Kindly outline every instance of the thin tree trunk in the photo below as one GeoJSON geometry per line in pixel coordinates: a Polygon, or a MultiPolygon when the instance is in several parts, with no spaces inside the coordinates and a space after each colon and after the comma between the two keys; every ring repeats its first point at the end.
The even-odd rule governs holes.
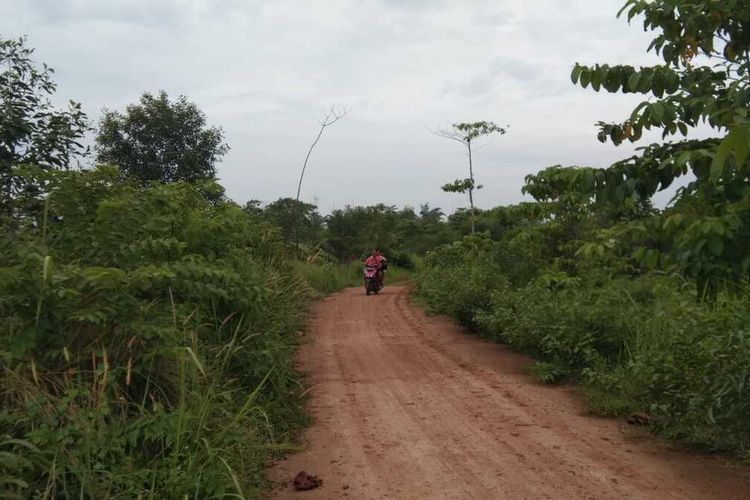
{"type": "Polygon", "coordinates": [[[475,215],[473,197],[474,182],[473,171],[472,158],[471,141],[468,139],[467,144],[469,159],[470,180],[469,193],[470,208],[471,212],[470,216],[471,228],[471,234],[474,235],[475,233],[475,215]]]}
{"type": "Polygon", "coordinates": [[[320,129],[318,134],[316,138],[310,147],[306,156],[301,173],[299,180],[298,187],[296,195],[296,201],[299,202],[301,190],[303,179],[308,161],[311,154],[314,148],[319,141],[326,126],[327,125],[323,124],[320,129]]]}
{"type": "Polygon", "coordinates": [[[320,129],[315,139],[311,145],[304,160],[303,167],[299,178],[298,187],[295,200],[296,211],[296,220],[294,224],[294,234],[297,254],[299,257],[299,228],[301,217],[300,197],[302,184],[307,165],[312,152],[319,141],[326,127],[330,126],[345,116],[347,112],[346,108],[341,108],[332,104],[325,116],[320,122],[320,129]]]}
{"type": "Polygon", "coordinates": [[[300,252],[299,248],[300,244],[299,237],[299,228],[301,220],[301,208],[299,203],[303,179],[309,159],[313,150],[319,141],[326,126],[327,126],[325,121],[321,126],[318,134],[314,141],[311,145],[307,153],[299,179],[297,192],[296,194],[294,231],[295,241],[295,248],[298,257],[300,252]]]}

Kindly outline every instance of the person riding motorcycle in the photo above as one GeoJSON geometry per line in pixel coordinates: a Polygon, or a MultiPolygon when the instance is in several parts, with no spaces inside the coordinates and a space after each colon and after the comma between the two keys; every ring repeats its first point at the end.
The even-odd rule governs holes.
{"type": "Polygon", "coordinates": [[[384,277],[385,270],[387,269],[387,260],[385,256],[377,249],[373,249],[371,253],[365,260],[365,266],[372,267],[376,267],[378,270],[378,277],[379,287],[382,288],[383,287],[384,277]]]}

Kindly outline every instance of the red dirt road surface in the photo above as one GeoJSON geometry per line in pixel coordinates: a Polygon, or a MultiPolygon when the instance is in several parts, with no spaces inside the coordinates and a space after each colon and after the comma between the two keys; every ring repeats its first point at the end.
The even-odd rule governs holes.
{"type": "Polygon", "coordinates": [[[750,499],[750,468],[727,464],[721,459],[682,452],[620,421],[589,416],[573,388],[542,385],[523,372],[530,359],[475,337],[444,318],[429,317],[410,305],[406,288],[387,287],[379,295],[366,297],[362,288],[350,289],[325,299],[315,307],[309,328],[309,341],[299,350],[300,369],[307,374],[311,393],[310,410],[316,421],[306,434],[306,449],[272,466],[268,476],[279,485],[272,495],[277,498],[331,499],[340,498],[365,499],[623,499],[750,499]],[[322,487],[297,493],[289,483],[302,470],[322,478],[322,487]]]}

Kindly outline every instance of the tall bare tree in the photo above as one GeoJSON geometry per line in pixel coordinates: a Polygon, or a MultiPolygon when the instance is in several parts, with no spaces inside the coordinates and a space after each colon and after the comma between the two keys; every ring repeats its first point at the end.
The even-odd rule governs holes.
{"type": "Polygon", "coordinates": [[[321,119],[319,119],[319,128],[318,133],[307,152],[299,178],[297,191],[295,201],[295,218],[296,222],[295,227],[295,241],[297,252],[299,252],[299,234],[298,227],[300,220],[301,212],[300,197],[303,180],[309,160],[313,150],[320,140],[325,129],[340,120],[348,113],[348,109],[343,106],[332,104],[321,119]]]}
{"type": "Polygon", "coordinates": [[[345,107],[337,105],[331,105],[323,117],[319,121],[320,128],[306,155],[300,175],[298,185],[296,196],[296,201],[299,202],[303,180],[311,153],[318,143],[321,138],[323,133],[326,128],[332,125],[341,119],[348,113],[348,109],[345,107]]]}

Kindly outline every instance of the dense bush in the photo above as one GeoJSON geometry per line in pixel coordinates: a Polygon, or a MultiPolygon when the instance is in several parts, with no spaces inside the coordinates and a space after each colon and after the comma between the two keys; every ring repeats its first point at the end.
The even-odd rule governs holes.
{"type": "Polygon", "coordinates": [[[391,266],[397,266],[402,269],[406,270],[411,271],[415,270],[417,264],[414,256],[411,254],[403,252],[392,252],[388,257],[388,264],[391,266]]]}
{"type": "Polygon", "coordinates": [[[277,230],[254,223],[235,203],[207,200],[203,193],[212,187],[180,183],[143,187],[120,182],[116,170],[102,168],[89,172],[46,172],[31,168],[23,175],[41,188],[14,200],[13,217],[4,223],[5,238],[0,241],[0,392],[0,446],[3,489],[13,496],[86,497],[206,497],[236,494],[253,495],[262,485],[262,466],[271,453],[286,448],[294,430],[303,422],[291,358],[309,287],[283,259],[277,230]]]}
{"type": "Polygon", "coordinates": [[[575,277],[551,270],[514,285],[505,275],[519,273],[507,263],[500,265],[497,255],[505,255],[505,245],[480,236],[442,247],[429,254],[418,278],[418,295],[436,312],[445,313],[474,328],[485,338],[509,344],[534,355],[538,361],[532,370],[545,381],[575,379],[588,386],[594,408],[604,412],[643,411],[653,416],[654,427],[673,437],[717,449],[747,453],[750,449],[750,402],[745,394],[745,385],[750,382],[750,339],[747,327],[750,323],[750,301],[746,295],[721,293],[714,303],[696,301],[695,285],[673,275],[646,275],[638,277],[614,277],[593,272],[575,277]]]}

